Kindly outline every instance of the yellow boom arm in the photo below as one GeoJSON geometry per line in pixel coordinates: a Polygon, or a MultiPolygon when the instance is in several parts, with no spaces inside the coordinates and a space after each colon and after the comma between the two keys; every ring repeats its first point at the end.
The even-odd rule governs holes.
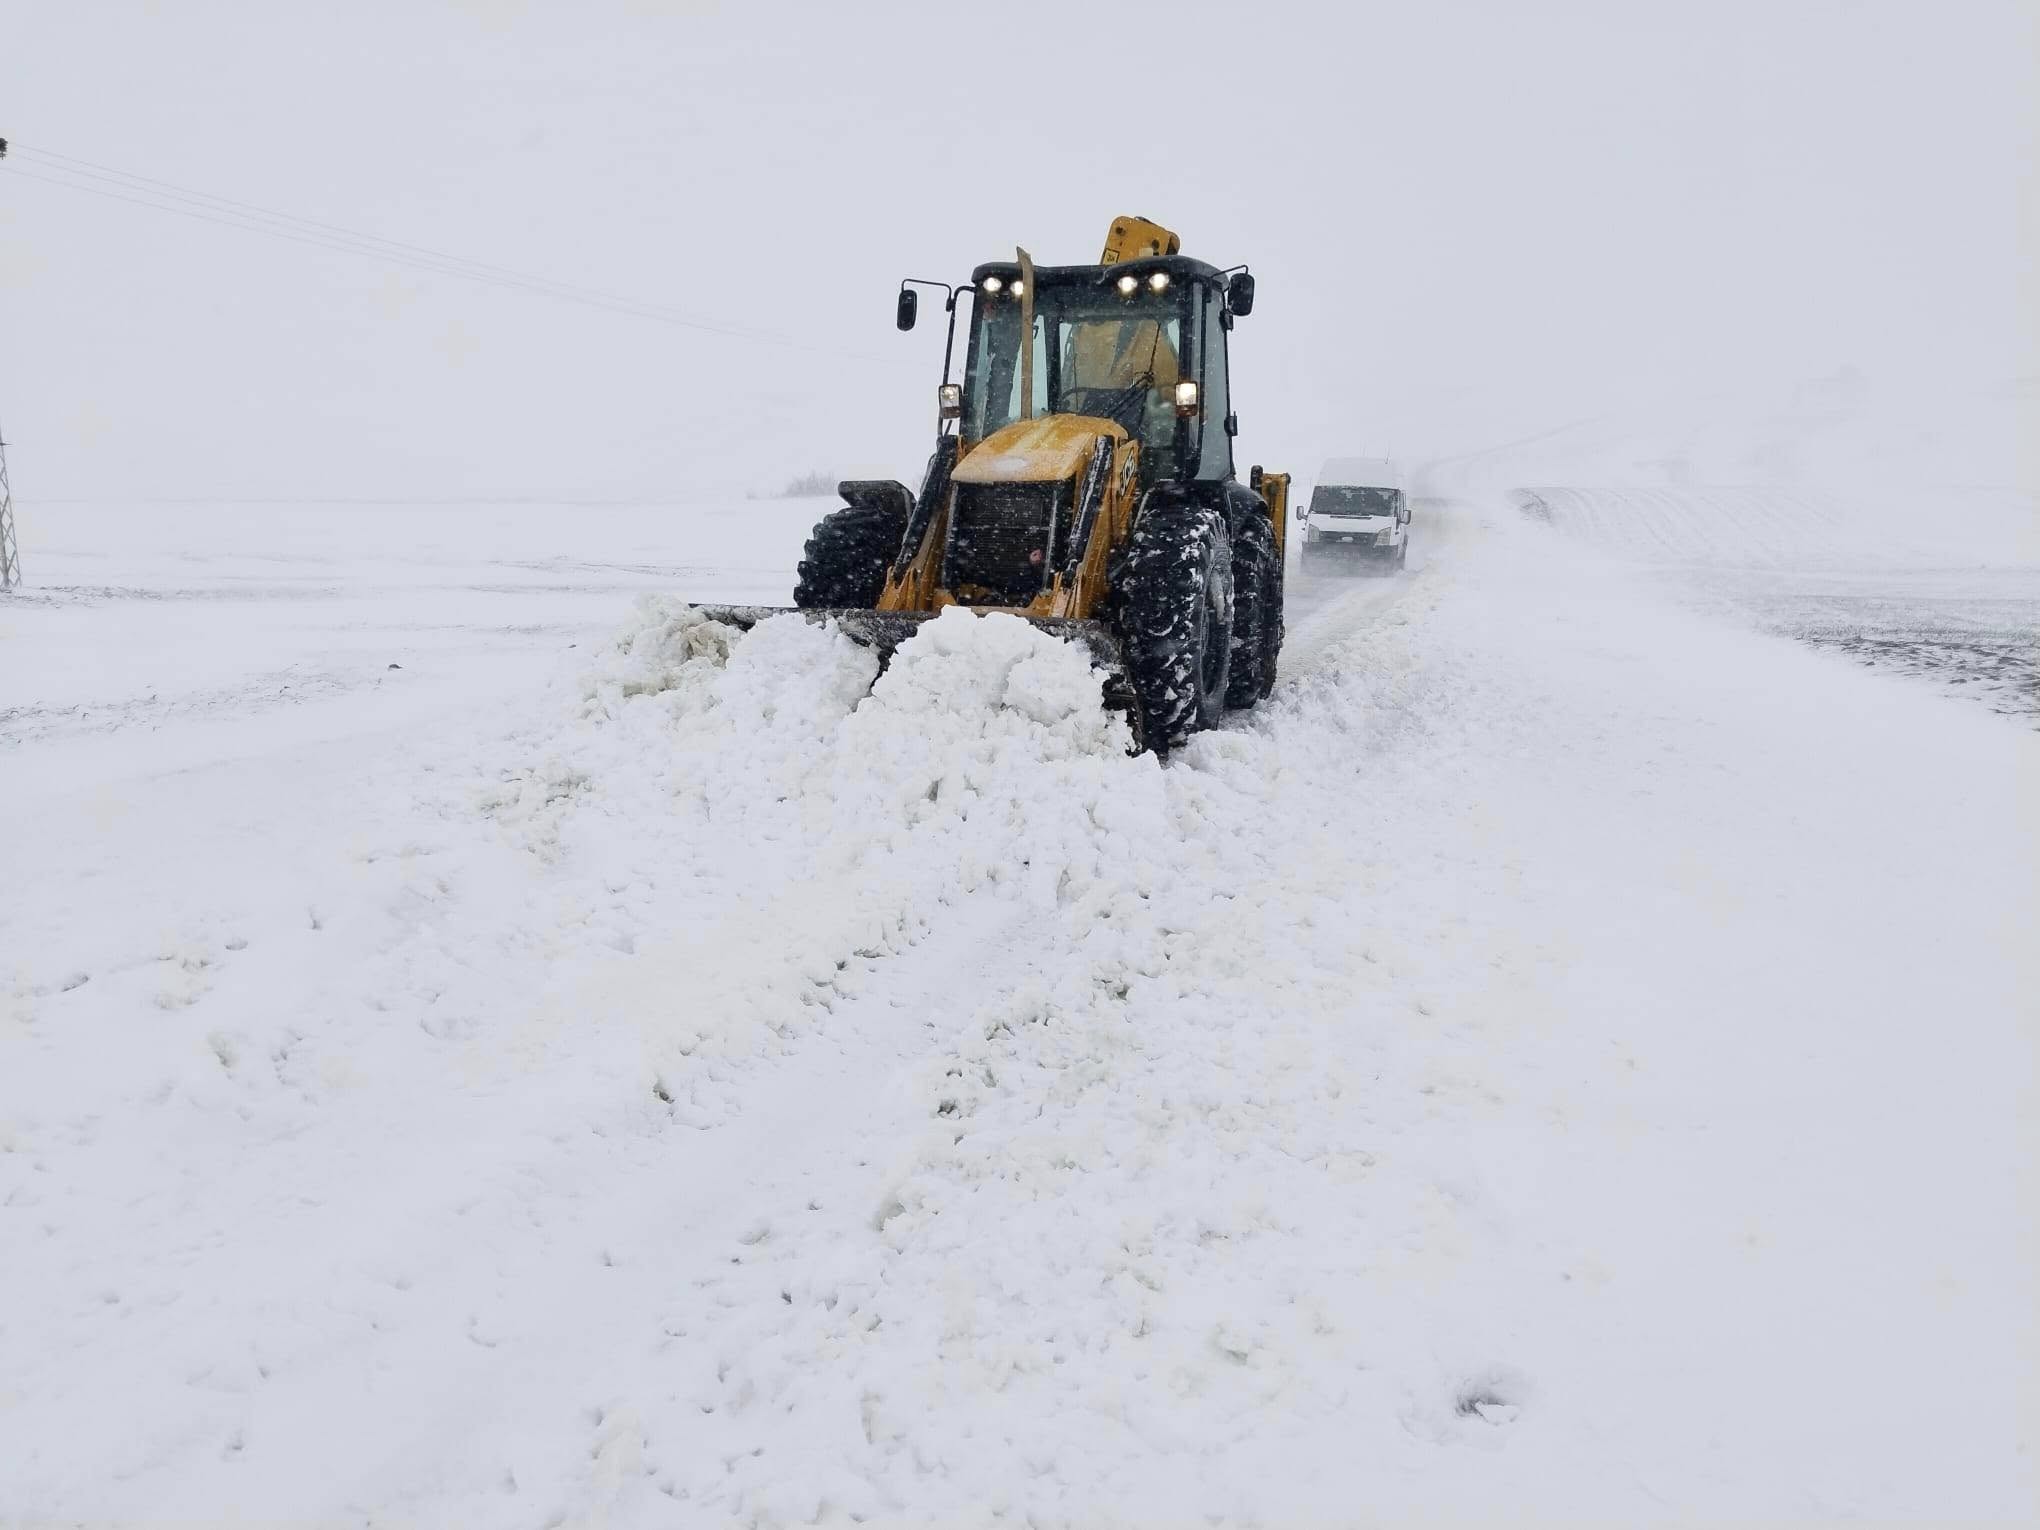
{"type": "Polygon", "coordinates": [[[1145,218],[1121,215],[1112,222],[1100,265],[1111,265],[1122,261],[1152,256],[1166,256],[1179,254],[1181,241],[1176,234],[1145,218]]]}

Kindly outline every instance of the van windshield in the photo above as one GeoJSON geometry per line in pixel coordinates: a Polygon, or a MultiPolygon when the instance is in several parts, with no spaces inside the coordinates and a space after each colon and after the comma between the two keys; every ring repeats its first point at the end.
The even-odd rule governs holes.
{"type": "Polygon", "coordinates": [[[1319,485],[1314,491],[1311,503],[1312,513],[1339,516],[1375,516],[1396,513],[1403,495],[1400,490],[1386,487],[1319,485]]]}

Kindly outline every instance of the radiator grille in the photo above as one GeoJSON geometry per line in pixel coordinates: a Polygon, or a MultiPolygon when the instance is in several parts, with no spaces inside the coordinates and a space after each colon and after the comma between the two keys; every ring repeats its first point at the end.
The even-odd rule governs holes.
{"type": "Polygon", "coordinates": [[[945,569],[945,584],[964,604],[1022,604],[1043,589],[1045,571],[1052,563],[1051,535],[1066,535],[1066,485],[1058,483],[962,484],[957,489],[945,569]]]}

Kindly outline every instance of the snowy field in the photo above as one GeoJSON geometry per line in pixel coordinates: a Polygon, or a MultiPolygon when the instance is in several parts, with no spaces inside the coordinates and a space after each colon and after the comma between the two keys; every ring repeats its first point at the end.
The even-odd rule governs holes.
{"type": "Polygon", "coordinates": [[[1161,764],[1129,757],[1077,654],[1003,620],[935,622],[873,683],[869,655],[805,623],[768,624],[733,648],[675,598],[781,601],[814,506],[23,508],[27,592],[0,601],[0,792],[9,809],[0,928],[0,1523],[352,1523],[493,1526],[1488,1523],[2023,1519],[2033,1500],[2033,1102],[2040,734],[2016,718],[1757,630],[1736,600],[1705,604],[1494,496],[1420,505],[1406,577],[1292,586],[1292,643],[1274,700],[1161,764]]]}
{"type": "Polygon", "coordinates": [[[2040,507],[2018,491],[1938,491],[1883,507],[1801,489],[1736,486],[1709,488],[1538,488],[1517,490],[1511,497],[1524,514],[1574,541],[1648,568],[1686,597],[1771,631],[1958,692],[2000,713],[2040,722],[2040,507]]]}
{"type": "Polygon", "coordinates": [[[2040,569],[1942,568],[1930,566],[1900,571],[1757,571],[1689,578],[1690,591],[1743,614],[1761,628],[1848,656],[1857,662],[1934,683],[2007,715],[2040,727],[2040,569]]]}

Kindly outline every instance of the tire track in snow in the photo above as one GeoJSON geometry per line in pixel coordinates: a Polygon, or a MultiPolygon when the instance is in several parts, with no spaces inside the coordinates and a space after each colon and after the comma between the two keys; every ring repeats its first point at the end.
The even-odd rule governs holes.
{"type": "Polygon", "coordinates": [[[1281,683],[1302,680],[1318,672],[1331,652],[1365,626],[1381,619],[1409,594],[1413,584],[1428,572],[1421,566],[1389,576],[1356,575],[1351,582],[1331,576],[1301,577],[1285,593],[1286,619],[1290,624],[1279,660],[1278,678],[1281,683]]]}
{"type": "Polygon", "coordinates": [[[1384,619],[1394,608],[1438,578],[1449,577],[1453,548],[1469,534],[1469,509],[1453,501],[1427,498],[1415,501],[1411,529],[1411,561],[1404,570],[1386,574],[1358,571],[1349,575],[1303,574],[1298,563],[1290,568],[1285,591],[1286,634],[1278,675],[1282,682],[1305,681],[1318,674],[1335,651],[1356,633],[1384,619]]]}
{"type": "MultiPolygon", "coordinates": [[[[634,1421],[620,1448],[612,1440],[560,1458],[563,1501],[575,1523],[657,1517],[676,1508],[736,1520],[757,1506],[756,1482],[730,1465],[756,1453],[755,1420],[808,1378],[804,1352],[823,1332],[876,1332],[875,1233],[897,1206],[891,1198],[919,1141],[946,1128],[928,1113],[925,1083],[978,1013],[975,998],[999,974],[1023,969],[1050,916],[1010,896],[984,891],[956,902],[919,945],[884,964],[797,1054],[746,1081],[736,1107],[689,1150],[691,1189],[665,1196],[646,1238],[660,1275],[624,1307],[630,1316],[593,1346],[578,1315],[559,1315],[585,1357],[578,1372],[560,1378],[603,1414],[634,1421]]],[[[808,1471],[792,1472],[776,1447],[772,1470],[789,1475],[781,1509],[797,1506],[808,1471]]],[[[839,1412],[838,1423],[860,1416],[852,1405],[839,1412]]]]}

